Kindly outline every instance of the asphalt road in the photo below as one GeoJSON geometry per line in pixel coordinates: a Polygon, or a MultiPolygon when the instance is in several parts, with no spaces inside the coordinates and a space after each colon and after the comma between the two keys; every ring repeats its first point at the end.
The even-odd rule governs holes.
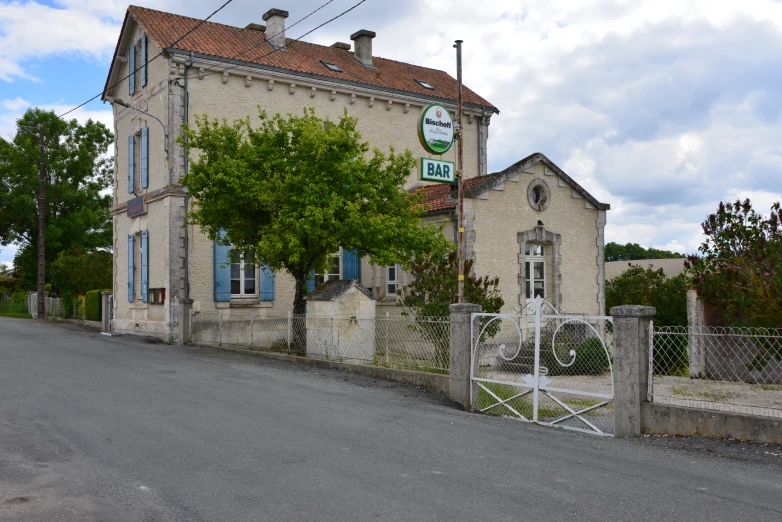
{"type": "Polygon", "coordinates": [[[211,356],[128,337],[110,338],[64,325],[0,318],[0,520],[83,521],[435,520],[671,520],[782,521],[782,456],[775,455],[779,448],[759,446],[727,446],[723,443],[670,444],[662,440],[601,438],[458,411],[438,395],[400,385],[285,363],[211,356]]]}

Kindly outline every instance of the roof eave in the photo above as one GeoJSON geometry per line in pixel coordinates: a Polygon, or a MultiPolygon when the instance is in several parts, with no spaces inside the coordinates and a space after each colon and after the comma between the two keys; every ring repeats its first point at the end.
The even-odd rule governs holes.
{"type": "MultiPolygon", "coordinates": [[[[200,53],[192,53],[194,57],[206,60],[212,60],[223,63],[237,65],[269,72],[272,73],[283,73],[319,81],[330,82],[359,87],[384,93],[390,93],[412,97],[426,101],[435,102],[456,103],[455,99],[430,96],[409,91],[385,88],[350,80],[344,80],[337,78],[312,74],[279,67],[276,67],[200,53]]],[[[497,114],[501,111],[492,105],[487,105],[465,102],[463,106],[475,109],[479,109],[497,114]]],[[[181,54],[189,57],[192,52],[188,50],[168,47],[164,50],[172,55],[181,54]]]]}

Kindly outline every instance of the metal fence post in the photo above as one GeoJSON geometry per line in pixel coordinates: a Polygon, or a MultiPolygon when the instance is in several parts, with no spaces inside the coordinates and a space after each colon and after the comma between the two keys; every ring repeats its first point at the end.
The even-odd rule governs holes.
{"type": "Polygon", "coordinates": [[[385,351],[386,367],[389,367],[389,351],[388,340],[389,318],[389,314],[390,313],[386,312],[385,336],[384,345],[385,351]]]}
{"type": "MultiPolygon", "coordinates": [[[[539,389],[540,367],[541,317],[542,300],[540,296],[535,297],[535,349],[534,372],[533,406],[533,422],[538,422],[539,389]]],[[[552,345],[552,350],[554,349],[552,345]]]]}
{"type": "Polygon", "coordinates": [[[250,312],[250,347],[254,346],[253,345],[254,337],[253,318],[254,319],[253,309],[251,309],[250,312]]]}
{"type": "Polygon", "coordinates": [[[219,347],[223,346],[222,345],[222,329],[223,331],[222,322],[223,313],[221,309],[219,312],[219,347]]]}
{"type": "Polygon", "coordinates": [[[291,343],[292,321],[292,311],[288,311],[288,315],[287,334],[287,345],[289,351],[290,349],[291,343]]]}

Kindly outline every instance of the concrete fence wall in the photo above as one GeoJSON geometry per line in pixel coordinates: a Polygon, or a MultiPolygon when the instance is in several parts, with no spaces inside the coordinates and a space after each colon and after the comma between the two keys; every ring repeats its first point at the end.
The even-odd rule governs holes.
{"type": "Polygon", "coordinates": [[[614,332],[615,396],[614,401],[616,426],[615,436],[640,436],[644,434],[694,435],[782,443],[782,420],[775,418],[668,405],[648,402],[650,331],[656,310],[652,307],[634,306],[612,307],[611,314],[614,318],[614,332]]]}
{"type": "MultiPolygon", "coordinates": [[[[64,308],[62,298],[48,297],[44,298],[46,317],[60,319],[64,319],[64,308]]],[[[37,305],[38,295],[36,291],[28,294],[27,302],[28,312],[33,318],[37,318],[37,305]]],[[[74,319],[84,319],[83,298],[75,298],[72,307],[74,319]]]]}

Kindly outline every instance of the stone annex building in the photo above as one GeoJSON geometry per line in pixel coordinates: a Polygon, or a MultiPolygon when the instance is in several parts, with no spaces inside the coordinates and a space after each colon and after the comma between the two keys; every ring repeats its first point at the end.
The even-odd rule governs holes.
{"type": "MultiPolygon", "coordinates": [[[[439,102],[455,115],[458,82],[445,72],[373,56],[372,43],[375,33],[363,29],[351,35],[352,45],[340,42],[328,47],[284,38],[287,12],[273,8],[263,16],[266,26],[254,23],[242,28],[207,22],[182,38],[200,22],[195,19],[131,5],[127,11],[102,98],[113,104],[116,139],[113,214],[114,289],[113,330],[171,338],[179,304],[184,298],[193,299],[193,311],[202,314],[246,315],[248,308],[256,313],[281,316],[292,310],[294,283],[289,275],[229,262],[229,248],[216,245],[194,225],[185,226],[186,191],[177,183],[188,168],[185,149],[177,141],[185,121],[193,124],[195,114],[232,120],[257,114],[259,106],[271,114],[301,113],[303,107],[314,107],[318,116],[337,119],[345,109],[356,118],[364,140],[384,151],[390,146],[425,157],[417,135],[417,122],[425,106],[439,102]]],[[[500,172],[487,173],[487,143],[490,120],[500,110],[466,87],[464,91],[464,150],[466,251],[478,275],[498,276],[507,311],[522,307],[530,297],[541,295],[559,309],[598,315],[604,312],[603,232],[609,205],[599,202],[541,153],[532,154],[500,172]]],[[[379,313],[397,313],[395,293],[407,284],[407,275],[396,267],[374,267],[355,252],[339,252],[329,273],[317,275],[317,281],[356,279],[373,292],[379,313]]],[[[416,171],[409,173],[408,190],[423,190],[426,198],[426,220],[444,224],[449,237],[455,233],[455,198],[450,185],[421,183],[416,171]]],[[[455,161],[455,146],[440,159],[455,161]]]]}

